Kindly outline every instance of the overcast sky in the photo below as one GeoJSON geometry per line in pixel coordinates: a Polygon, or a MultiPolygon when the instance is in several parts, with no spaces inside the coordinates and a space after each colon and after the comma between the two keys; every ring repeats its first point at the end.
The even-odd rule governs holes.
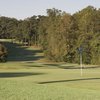
{"type": "Polygon", "coordinates": [[[46,15],[46,9],[55,8],[60,10],[65,11],[68,13],[72,14],[88,6],[89,5],[93,6],[97,8],[100,8],[100,0],[0,0],[0,16],[14,17],[18,19],[22,19],[33,16],[34,15],[46,15]]]}

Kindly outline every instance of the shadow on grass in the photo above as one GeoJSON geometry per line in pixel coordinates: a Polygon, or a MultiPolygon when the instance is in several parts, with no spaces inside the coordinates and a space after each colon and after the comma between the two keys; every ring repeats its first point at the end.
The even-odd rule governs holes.
{"type": "Polygon", "coordinates": [[[40,59],[44,57],[45,56],[40,56],[36,54],[38,53],[42,53],[42,50],[34,50],[34,47],[32,51],[32,48],[31,50],[27,49],[29,47],[23,47],[22,45],[15,43],[8,42],[4,42],[4,43],[8,50],[8,61],[35,61],[40,59]]]}
{"type": "MultiPolygon", "coordinates": [[[[82,67],[72,66],[63,66],[65,67],[61,67],[59,68],[68,69],[80,69],[82,67]]],[[[83,67],[83,69],[91,69],[100,68],[99,66],[95,66],[91,67],[83,67]]]]}
{"type": "Polygon", "coordinates": [[[82,79],[77,79],[65,80],[52,81],[40,82],[37,83],[39,84],[44,84],[55,83],[68,82],[70,82],[80,81],[91,80],[100,80],[100,78],[86,78],[82,79]]]}
{"type": "Polygon", "coordinates": [[[30,76],[35,75],[41,75],[46,73],[36,73],[32,72],[34,73],[30,72],[3,72],[1,73],[0,71],[0,78],[5,78],[18,77],[30,76]]]}
{"type": "Polygon", "coordinates": [[[53,66],[57,66],[58,67],[62,65],[59,64],[45,64],[43,65],[53,66]]]}
{"type": "Polygon", "coordinates": [[[25,65],[23,66],[32,67],[43,67],[45,66],[39,65],[25,65]]]}
{"type": "MultiPolygon", "coordinates": [[[[43,64],[49,66],[53,66],[64,69],[80,69],[81,67],[80,66],[68,65],[66,63],[66,66],[63,66],[59,64],[43,64]]],[[[91,66],[87,67],[83,66],[83,69],[91,69],[96,68],[100,68],[100,66],[91,66]]]]}

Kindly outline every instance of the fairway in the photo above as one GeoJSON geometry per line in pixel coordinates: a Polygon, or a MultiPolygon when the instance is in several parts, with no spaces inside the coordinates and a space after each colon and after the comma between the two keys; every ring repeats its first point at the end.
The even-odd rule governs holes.
{"type": "Polygon", "coordinates": [[[7,42],[5,42],[5,45],[8,46],[9,54],[8,58],[8,62],[4,63],[0,63],[0,100],[100,100],[100,66],[84,66],[83,73],[83,74],[81,77],[80,66],[77,64],[71,64],[63,62],[64,63],[55,63],[48,61],[44,58],[43,52],[38,48],[34,47],[24,47],[15,43],[7,42]]]}

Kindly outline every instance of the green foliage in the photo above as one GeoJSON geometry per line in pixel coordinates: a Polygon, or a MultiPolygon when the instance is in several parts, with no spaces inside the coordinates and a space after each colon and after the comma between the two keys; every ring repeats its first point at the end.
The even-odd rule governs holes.
{"type": "Polygon", "coordinates": [[[8,53],[7,49],[4,45],[0,43],[0,62],[6,62],[8,53]]]}
{"type": "Polygon", "coordinates": [[[90,6],[88,6],[88,7],[79,12],[74,15],[74,17],[78,26],[78,35],[79,33],[77,44],[80,48],[80,45],[84,46],[83,47],[83,62],[88,64],[92,63],[93,64],[100,64],[100,11],[90,6]]]}
{"type": "Polygon", "coordinates": [[[10,38],[18,40],[24,44],[33,45],[37,45],[41,47],[44,51],[46,57],[51,60],[56,61],[61,61],[72,62],[74,63],[79,62],[79,54],[77,50],[81,45],[83,49],[82,55],[84,64],[85,63],[88,64],[100,64],[100,9],[97,9],[91,6],[89,6],[72,15],[69,14],[60,10],[54,8],[52,9],[47,9],[47,16],[33,16],[29,18],[27,18],[23,20],[19,20],[19,21],[13,18],[4,17],[0,17],[0,38],[10,38]]]}

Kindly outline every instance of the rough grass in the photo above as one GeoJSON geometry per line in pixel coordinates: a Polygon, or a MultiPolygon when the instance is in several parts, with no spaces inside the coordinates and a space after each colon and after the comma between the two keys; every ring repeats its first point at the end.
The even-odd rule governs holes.
{"type": "Polygon", "coordinates": [[[0,100],[100,100],[100,70],[99,66],[85,66],[85,68],[83,70],[83,76],[80,75],[80,70],[79,65],[75,64],[60,63],[42,62],[41,63],[42,58],[45,59],[41,56],[43,56],[42,52],[33,47],[29,48],[25,48],[18,46],[16,50],[15,47],[16,44],[6,43],[7,46],[12,46],[12,49],[9,51],[11,55],[10,55],[7,63],[0,63],[0,100]],[[19,51],[19,49],[22,50],[20,53],[16,51],[19,51]],[[24,53],[21,54],[21,52],[22,52],[24,53]],[[13,52],[11,51],[14,50],[13,52]],[[23,54],[25,53],[26,55],[23,54]],[[20,61],[19,59],[20,57],[20,61]]]}

